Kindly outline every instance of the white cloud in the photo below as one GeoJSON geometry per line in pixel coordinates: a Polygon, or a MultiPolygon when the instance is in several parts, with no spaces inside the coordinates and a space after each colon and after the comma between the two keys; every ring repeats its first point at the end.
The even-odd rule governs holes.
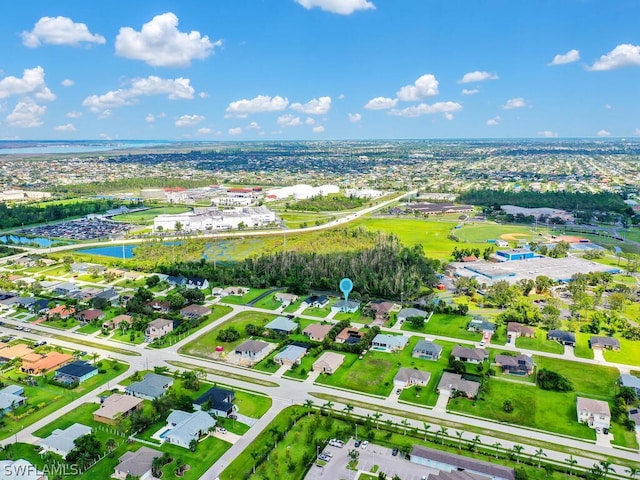
{"type": "Polygon", "coordinates": [[[321,125],[320,125],[313,127],[312,130],[313,133],[322,133],[325,131],[325,127],[321,125]]]}
{"type": "Polygon", "coordinates": [[[549,138],[557,137],[558,136],[556,132],[548,130],[543,130],[545,131],[538,131],[537,134],[539,136],[549,138]]]}
{"type": "Polygon", "coordinates": [[[503,106],[503,109],[509,110],[510,109],[522,108],[528,105],[526,104],[525,100],[521,97],[516,97],[518,98],[513,98],[508,100],[503,106]]]}
{"type": "Polygon", "coordinates": [[[328,113],[331,107],[332,100],[330,96],[325,96],[315,99],[315,98],[304,104],[299,103],[295,103],[291,104],[290,108],[296,111],[307,114],[312,115],[320,115],[328,113]]]}
{"type": "Polygon", "coordinates": [[[211,129],[206,127],[199,128],[196,133],[198,134],[196,135],[209,135],[212,131],[211,129]]]}
{"type": "Polygon", "coordinates": [[[31,98],[27,97],[16,105],[14,109],[6,118],[8,123],[13,126],[25,128],[32,128],[41,126],[43,123],[41,118],[46,112],[46,107],[36,104],[31,98]]]}
{"type": "Polygon", "coordinates": [[[248,114],[257,113],[279,111],[285,110],[289,103],[288,99],[278,96],[272,97],[263,95],[259,95],[251,100],[245,99],[231,102],[226,109],[228,116],[246,117],[248,114]]]}
{"type": "Polygon", "coordinates": [[[362,115],[359,113],[348,113],[348,117],[350,122],[355,123],[360,122],[362,118],[362,115]]]}
{"type": "Polygon", "coordinates": [[[177,29],[179,22],[178,18],[172,11],[154,17],[151,21],[143,25],[140,32],[136,31],[130,27],[122,27],[117,35],[115,45],[116,54],[129,59],[141,60],[152,66],[171,67],[180,67],[189,66],[193,59],[204,59],[213,53],[214,48],[222,46],[222,41],[211,42],[208,36],[201,36],[200,32],[194,30],[189,33],[181,32],[177,29]]]}
{"type": "Polygon", "coordinates": [[[622,44],[617,46],[611,51],[605,55],[602,55],[599,60],[595,61],[593,65],[588,69],[595,71],[602,71],[631,66],[640,66],[640,46],[629,44],[622,44]]]}
{"type": "Polygon", "coordinates": [[[486,123],[487,126],[497,126],[501,121],[501,117],[499,116],[497,116],[493,118],[488,120],[486,123]]]}
{"type": "Polygon", "coordinates": [[[460,84],[478,82],[488,80],[495,80],[499,78],[497,74],[484,71],[472,71],[474,72],[469,72],[463,75],[462,79],[457,82],[460,84]]]}
{"type": "Polygon", "coordinates": [[[640,128],[636,128],[634,132],[634,135],[639,136],[640,136],[640,128]]]}
{"type": "Polygon", "coordinates": [[[604,108],[608,110],[612,109],[613,108],[612,105],[611,105],[607,103],[607,104],[604,105],[604,108]]]}
{"type": "Polygon", "coordinates": [[[305,120],[305,124],[311,126],[315,124],[315,120],[313,118],[309,117],[305,120]]]}
{"type": "Polygon", "coordinates": [[[228,130],[228,134],[231,135],[238,135],[242,134],[242,128],[238,127],[234,127],[236,128],[231,128],[228,130]]]}
{"type": "Polygon", "coordinates": [[[47,101],[53,101],[56,97],[46,85],[44,80],[45,74],[43,68],[39,66],[34,68],[24,70],[22,78],[18,78],[14,76],[9,76],[0,80],[0,99],[6,98],[13,95],[34,95],[38,100],[47,101]]]}
{"type": "Polygon", "coordinates": [[[438,102],[430,105],[422,103],[416,106],[409,107],[399,110],[395,109],[390,111],[389,114],[396,116],[400,116],[409,118],[416,117],[428,114],[443,113],[447,119],[451,119],[450,114],[462,110],[462,105],[456,102],[447,101],[449,102],[438,102]]]}
{"type": "Polygon", "coordinates": [[[130,83],[130,88],[120,89],[108,92],[102,95],[92,95],[88,97],[83,101],[82,105],[89,108],[92,112],[103,112],[110,109],[133,104],[137,101],[137,97],[144,96],[149,96],[166,95],[170,100],[185,99],[193,99],[195,92],[188,78],[165,79],[155,76],[148,76],[150,77],[133,79],[130,83]]]}
{"type": "Polygon", "coordinates": [[[62,86],[66,87],[70,87],[74,85],[74,81],[70,79],[64,79],[61,83],[62,86]]]}
{"type": "Polygon", "coordinates": [[[198,95],[199,98],[204,99],[208,98],[209,96],[209,94],[205,92],[199,92],[198,95]]]}
{"type": "Polygon", "coordinates": [[[300,118],[291,114],[286,114],[278,117],[277,120],[277,124],[282,127],[293,127],[302,125],[302,122],[300,118]]]}
{"type": "Polygon", "coordinates": [[[345,15],[349,15],[359,10],[375,9],[375,5],[371,2],[367,0],[294,0],[299,4],[308,10],[312,8],[317,7],[325,11],[345,15]]]}
{"type": "Polygon", "coordinates": [[[479,93],[479,89],[462,89],[462,92],[460,92],[464,95],[474,95],[478,93],[479,93]]]}
{"type": "Polygon", "coordinates": [[[88,43],[105,44],[106,40],[103,36],[96,34],[91,34],[85,23],[76,23],[67,17],[59,16],[57,17],[43,17],[39,19],[31,32],[24,31],[22,34],[23,45],[32,48],[37,47],[44,44],[78,46],[82,43],[88,43]]]}
{"type": "Polygon", "coordinates": [[[602,137],[607,137],[611,135],[612,134],[608,131],[604,129],[602,129],[597,132],[597,136],[602,137]]]}
{"type": "Polygon", "coordinates": [[[553,66],[565,64],[577,62],[580,58],[580,52],[576,49],[573,49],[564,54],[559,54],[555,55],[553,59],[548,65],[553,66]]]}
{"type": "Polygon", "coordinates": [[[71,118],[79,118],[82,116],[82,112],[75,111],[71,111],[66,114],[66,117],[71,118]]]}
{"type": "Polygon", "coordinates": [[[425,74],[418,78],[413,85],[407,85],[402,87],[396,94],[398,98],[403,101],[417,101],[438,94],[438,89],[439,83],[433,74],[425,74]]]}
{"type": "Polygon", "coordinates": [[[205,117],[201,115],[182,115],[176,120],[175,125],[177,127],[191,127],[196,125],[200,123],[205,120],[205,117]]]}
{"type": "Polygon", "coordinates": [[[364,107],[365,109],[376,110],[390,109],[396,106],[398,102],[398,99],[394,99],[385,97],[377,97],[370,100],[364,107]]]}
{"type": "Polygon", "coordinates": [[[54,127],[55,132],[56,131],[69,132],[77,131],[73,124],[69,123],[65,125],[61,125],[54,127]]]}
{"type": "Polygon", "coordinates": [[[248,130],[253,129],[257,130],[261,130],[261,126],[256,122],[254,122],[256,121],[252,122],[245,128],[248,130]]]}
{"type": "Polygon", "coordinates": [[[147,116],[145,118],[145,122],[150,123],[151,123],[155,122],[156,119],[154,115],[152,114],[147,114],[147,116]]]}
{"type": "Polygon", "coordinates": [[[345,98],[345,94],[341,93],[342,94],[339,94],[337,98],[340,100],[343,100],[345,98]]]}

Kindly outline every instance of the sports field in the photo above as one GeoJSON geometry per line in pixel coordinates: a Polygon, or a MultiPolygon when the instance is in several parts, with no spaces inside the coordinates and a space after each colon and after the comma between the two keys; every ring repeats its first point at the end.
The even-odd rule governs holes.
{"type": "Polygon", "coordinates": [[[147,210],[119,215],[113,217],[114,220],[129,223],[141,225],[148,225],[152,224],[155,217],[162,214],[175,214],[184,213],[190,211],[191,209],[187,207],[177,206],[168,206],[164,207],[151,208],[147,210]]]}
{"type": "Polygon", "coordinates": [[[492,239],[502,239],[511,242],[515,242],[520,239],[530,241],[538,238],[540,233],[545,233],[541,230],[537,232],[527,226],[497,224],[492,222],[484,223],[465,223],[461,228],[456,230],[455,234],[460,240],[468,242],[484,244],[486,246],[487,240],[492,239]]]}

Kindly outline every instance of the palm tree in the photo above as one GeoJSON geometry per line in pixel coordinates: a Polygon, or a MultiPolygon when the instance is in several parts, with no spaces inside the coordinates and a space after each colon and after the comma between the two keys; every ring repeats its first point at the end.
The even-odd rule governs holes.
{"type": "Polygon", "coordinates": [[[390,419],[386,419],[385,421],[385,425],[390,432],[393,425],[393,421],[390,419]]]}
{"type": "Polygon", "coordinates": [[[117,445],[115,439],[111,438],[110,438],[106,441],[105,446],[108,451],[109,455],[111,455],[113,451],[116,447],[117,445]]]}
{"type": "Polygon", "coordinates": [[[500,442],[496,442],[492,445],[495,449],[495,456],[496,460],[498,458],[498,454],[502,445],[500,442]]]}
{"type": "Polygon", "coordinates": [[[424,432],[424,440],[426,443],[427,433],[427,432],[431,426],[425,422],[423,422],[424,432]]]}
{"type": "Polygon", "coordinates": [[[640,468],[633,467],[629,467],[631,468],[626,469],[627,474],[633,479],[640,474],[640,468]]]}
{"type": "Polygon", "coordinates": [[[615,470],[611,467],[612,463],[607,461],[600,461],[600,465],[603,472],[603,479],[606,479],[608,473],[615,473],[615,470]]]}
{"type": "Polygon", "coordinates": [[[474,452],[477,452],[477,445],[481,443],[481,440],[479,435],[477,435],[473,438],[472,442],[471,447],[474,452]]]}
{"type": "Polygon", "coordinates": [[[329,400],[323,406],[324,409],[325,407],[329,409],[329,416],[331,416],[332,411],[334,404],[333,402],[329,400]]]}
{"type": "Polygon", "coordinates": [[[455,433],[458,438],[458,450],[461,450],[462,437],[463,437],[464,432],[462,431],[456,431],[455,433]]]}
{"type": "Polygon", "coordinates": [[[517,463],[519,463],[519,460],[521,452],[524,450],[524,446],[515,444],[512,448],[512,457],[513,455],[516,459],[517,463]]]}
{"type": "Polygon", "coordinates": [[[403,434],[406,436],[406,432],[409,425],[409,421],[407,419],[403,419],[401,422],[401,423],[404,428],[403,434]]]}
{"type": "Polygon", "coordinates": [[[569,470],[568,472],[571,477],[572,473],[572,470],[578,462],[574,458],[571,454],[570,457],[565,459],[565,462],[567,462],[569,466],[569,470]]]}
{"type": "Polygon", "coordinates": [[[182,473],[182,468],[184,467],[185,463],[183,459],[181,458],[177,458],[175,464],[175,471],[176,475],[181,475],[182,473]]]}
{"type": "Polygon", "coordinates": [[[314,404],[313,400],[309,399],[308,399],[304,402],[304,406],[308,409],[308,418],[310,415],[311,409],[312,409],[314,404]]]}
{"type": "Polygon", "coordinates": [[[376,430],[379,430],[379,421],[382,416],[383,415],[379,412],[375,412],[372,416],[374,418],[376,425],[376,430]]]}
{"type": "Polygon", "coordinates": [[[444,445],[445,436],[447,435],[448,429],[447,427],[441,425],[439,433],[441,433],[441,437],[442,445],[444,445]]]}
{"type": "Polygon", "coordinates": [[[538,461],[538,468],[540,468],[541,464],[541,458],[542,456],[547,457],[547,455],[542,448],[539,448],[535,451],[534,456],[535,457],[536,457],[538,461]]]}
{"type": "Polygon", "coordinates": [[[354,406],[351,404],[347,403],[344,409],[347,415],[347,418],[350,419],[352,411],[354,410],[354,406]]]}

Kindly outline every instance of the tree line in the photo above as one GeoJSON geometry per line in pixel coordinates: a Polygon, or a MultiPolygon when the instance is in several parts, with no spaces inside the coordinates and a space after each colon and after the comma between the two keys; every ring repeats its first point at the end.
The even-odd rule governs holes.
{"type": "Polygon", "coordinates": [[[119,206],[120,202],[108,199],[103,200],[80,200],[77,202],[65,204],[56,204],[40,206],[20,205],[16,205],[9,207],[4,203],[0,203],[0,229],[14,228],[20,226],[67,219],[68,218],[85,216],[89,214],[102,213],[117,206],[119,206]]]}

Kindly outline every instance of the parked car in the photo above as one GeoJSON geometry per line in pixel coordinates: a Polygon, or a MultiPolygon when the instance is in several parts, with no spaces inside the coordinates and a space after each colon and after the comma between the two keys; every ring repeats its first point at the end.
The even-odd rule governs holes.
{"type": "Polygon", "coordinates": [[[402,389],[398,388],[395,393],[397,394],[395,395],[400,395],[402,391],[402,389]]]}
{"type": "Polygon", "coordinates": [[[361,440],[356,440],[354,444],[354,445],[357,449],[358,446],[359,448],[362,442],[361,440]]]}
{"type": "Polygon", "coordinates": [[[329,445],[336,447],[341,448],[344,446],[344,442],[341,440],[333,438],[329,440],[329,445]]]}
{"type": "Polygon", "coordinates": [[[361,447],[362,449],[366,449],[366,446],[367,448],[369,442],[365,440],[366,441],[362,442],[361,447]]]}
{"type": "Polygon", "coordinates": [[[39,341],[35,343],[34,344],[35,347],[38,347],[43,346],[47,344],[47,342],[43,340],[39,341]]]}
{"type": "Polygon", "coordinates": [[[397,447],[392,450],[392,456],[397,456],[399,452],[399,449],[397,447]]]}
{"type": "Polygon", "coordinates": [[[226,428],[222,427],[218,427],[217,430],[218,432],[222,434],[226,434],[227,432],[226,428]]]}

